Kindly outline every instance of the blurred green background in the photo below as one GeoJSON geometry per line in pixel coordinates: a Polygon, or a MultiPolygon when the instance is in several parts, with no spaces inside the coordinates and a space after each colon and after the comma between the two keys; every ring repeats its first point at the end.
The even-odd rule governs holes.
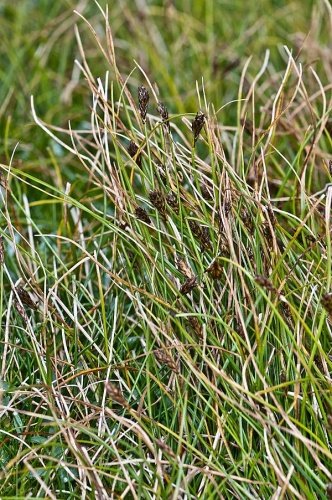
{"type": "MultiPolygon", "coordinates": [[[[255,75],[261,66],[267,49],[270,49],[269,78],[286,66],[286,56],[282,46],[286,45],[297,55],[303,43],[301,57],[305,64],[312,64],[328,82],[328,75],[322,66],[321,57],[328,49],[330,30],[326,4],[323,0],[305,1],[262,0],[254,2],[212,0],[200,1],[135,1],[121,0],[109,6],[109,18],[114,37],[118,66],[124,77],[128,76],[137,61],[143,68],[151,80],[157,83],[161,98],[172,112],[193,112],[198,108],[195,82],[203,79],[208,101],[213,103],[216,109],[236,98],[242,69],[251,56],[248,75],[255,75]]],[[[77,22],[89,63],[95,76],[104,77],[107,66],[86,25],[73,10],[81,12],[95,28],[99,35],[103,36],[104,26],[98,7],[94,1],[70,1],[28,0],[17,2],[5,0],[0,5],[1,70],[0,103],[0,150],[1,160],[8,163],[16,144],[15,161],[24,160],[24,168],[41,169],[51,164],[50,139],[32,122],[30,110],[30,95],[34,95],[37,114],[48,123],[60,127],[67,127],[68,120],[80,128],[89,117],[90,94],[74,61],[80,58],[74,27],[77,22]]],[[[140,84],[143,78],[137,69],[129,81],[131,85],[140,84]]],[[[232,121],[232,112],[224,112],[219,119],[232,121]]],[[[106,1],[99,4],[105,10],[106,1]]],[[[66,163],[73,161],[66,156],[66,163]]]]}

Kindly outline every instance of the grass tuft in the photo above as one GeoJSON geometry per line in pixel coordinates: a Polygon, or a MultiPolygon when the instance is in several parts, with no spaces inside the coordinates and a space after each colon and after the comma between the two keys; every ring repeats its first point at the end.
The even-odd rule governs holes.
{"type": "MultiPolygon", "coordinates": [[[[316,28],[330,10],[321,2],[312,12],[311,45],[302,40],[307,6],[293,12],[300,30],[289,43],[299,44],[297,52],[281,46],[252,63],[246,51],[276,44],[272,38],[290,33],[284,14],[291,12],[291,5],[276,11],[278,22],[273,31],[271,16],[254,20],[252,11],[243,19],[240,36],[216,53],[217,10],[211,1],[180,7],[169,1],[165,7],[145,5],[141,11],[121,0],[122,18],[114,17],[97,3],[92,16],[79,14],[77,70],[81,78],[70,81],[86,105],[67,125],[59,124],[53,107],[42,119],[37,94],[32,101],[32,114],[47,151],[47,160],[33,164],[30,150],[9,154],[11,140],[7,142],[1,170],[0,289],[1,338],[0,427],[0,498],[131,498],[135,499],[264,498],[330,499],[332,418],[331,381],[331,135],[328,127],[332,103],[328,53],[322,52],[326,33],[316,28]],[[183,51],[183,72],[192,75],[190,83],[176,71],[183,51]],[[195,77],[196,68],[206,68],[203,80],[195,77]],[[138,42],[131,50],[131,63],[126,53],[137,37],[138,42]],[[322,58],[314,69],[312,61],[319,53],[322,58]]],[[[233,14],[225,5],[221,30],[232,34],[233,14]]],[[[273,3],[263,0],[262,12],[273,3]]]]}

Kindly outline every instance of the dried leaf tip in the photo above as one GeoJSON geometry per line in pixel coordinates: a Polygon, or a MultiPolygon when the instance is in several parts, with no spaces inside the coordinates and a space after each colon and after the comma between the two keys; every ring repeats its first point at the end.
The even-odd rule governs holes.
{"type": "Polygon", "coordinates": [[[205,114],[201,112],[197,112],[196,116],[193,122],[192,123],[192,128],[194,143],[194,147],[199,137],[199,135],[204,125],[205,121],[205,114]]]}
{"type": "Polygon", "coordinates": [[[149,92],[147,90],[144,86],[139,86],[138,89],[138,96],[139,110],[141,117],[143,123],[146,123],[146,118],[149,100],[150,98],[149,92]]]}

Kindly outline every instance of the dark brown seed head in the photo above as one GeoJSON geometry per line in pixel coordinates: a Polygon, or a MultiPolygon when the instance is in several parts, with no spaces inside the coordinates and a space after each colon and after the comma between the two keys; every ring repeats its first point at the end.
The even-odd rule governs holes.
{"type": "Polygon", "coordinates": [[[193,122],[192,123],[192,130],[193,134],[194,144],[195,145],[199,137],[201,131],[204,125],[205,121],[205,114],[201,112],[197,112],[196,116],[193,122]]]}
{"type": "Polygon", "coordinates": [[[138,207],[135,208],[135,212],[134,212],[137,219],[141,220],[149,224],[151,223],[151,220],[148,215],[146,210],[143,208],[138,206],[138,207]]]}
{"type": "Polygon", "coordinates": [[[188,319],[188,321],[191,327],[195,332],[197,336],[201,339],[203,338],[203,331],[202,326],[197,318],[193,316],[189,316],[188,319]]]}
{"type": "Polygon", "coordinates": [[[174,373],[179,373],[179,370],[175,362],[171,356],[164,350],[162,349],[158,349],[155,353],[155,357],[162,363],[169,367],[174,373]]]}
{"type": "Polygon", "coordinates": [[[167,445],[164,441],[157,439],[155,439],[155,442],[158,448],[163,451],[170,456],[170,457],[175,458],[175,454],[169,445],[167,445]]]}
{"type": "Polygon", "coordinates": [[[129,406],[122,393],[120,389],[110,382],[106,382],[105,384],[105,388],[107,393],[112,401],[119,404],[124,407],[128,407],[129,406]]]}
{"type": "Polygon", "coordinates": [[[190,228],[192,232],[196,237],[200,239],[202,235],[202,230],[200,225],[194,220],[189,220],[188,223],[190,228]]]}
{"type": "Polygon", "coordinates": [[[276,291],[276,290],[272,283],[266,276],[262,275],[256,275],[255,278],[256,283],[269,291],[276,291]]]}
{"type": "Polygon", "coordinates": [[[223,267],[219,259],[215,259],[210,265],[206,271],[207,272],[208,272],[211,277],[215,280],[220,280],[222,276],[223,267]]]}
{"type": "Polygon", "coordinates": [[[144,124],[146,121],[147,110],[150,96],[149,97],[149,93],[147,90],[144,86],[139,86],[138,89],[138,95],[139,109],[142,120],[144,124]]]}
{"type": "Polygon", "coordinates": [[[173,191],[170,191],[167,196],[166,200],[168,205],[172,208],[175,213],[178,214],[179,212],[179,206],[178,199],[176,195],[173,191]]]}
{"type": "Polygon", "coordinates": [[[209,229],[207,226],[203,226],[201,229],[202,233],[201,234],[200,240],[201,244],[201,252],[203,252],[205,250],[210,250],[212,249],[212,245],[210,235],[209,229]]]}
{"type": "Polygon", "coordinates": [[[254,253],[252,247],[248,246],[246,249],[248,256],[249,259],[252,264],[254,261],[254,253]]]}
{"type": "Polygon", "coordinates": [[[37,306],[33,300],[31,298],[29,294],[23,287],[19,286],[15,288],[15,290],[16,292],[23,305],[34,310],[37,310],[37,306]]]}
{"type": "Polygon", "coordinates": [[[202,195],[205,200],[209,200],[213,199],[213,195],[211,190],[208,188],[206,184],[201,184],[200,188],[201,190],[202,195]]]}
{"type": "Polygon", "coordinates": [[[224,208],[225,216],[228,218],[231,212],[232,208],[232,202],[230,200],[226,200],[228,201],[225,201],[224,208]]]}
{"type": "Polygon", "coordinates": [[[166,204],[165,199],[161,191],[157,190],[153,190],[149,192],[149,198],[151,202],[162,216],[165,217],[166,215],[166,204]]]}
{"type": "Polygon", "coordinates": [[[329,172],[332,177],[332,160],[329,160],[329,172]]]}
{"type": "Polygon", "coordinates": [[[220,212],[216,214],[216,220],[218,224],[218,232],[219,234],[223,234],[225,230],[225,229],[222,218],[221,213],[222,212],[220,212]]]}
{"type": "Polygon", "coordinates": [[[186,277],[189,279],[191,279],[195,277],[195,276],[190,266],[184,260],[180,258],[176,258],[175,261],[179,271],[186,277]]]}
{"type": "Polygon", "coordinates": [[[168,111],[167,109],[162,102],[159,101],[158,103],[157,110],[161,117],[163,121],[163,125],[165,130],[168,132],[170,132],[170,125],[168,111]]]}
{"type": "Polygon", "coordinates": [[[138,154],[139,148],[135,142],[131,140],[128,146],[127,151],[131,158],[136,158],[135,162],[136,160],[137,165],[140,165],[141,163],[141,156],[142,155],[138,154]]]}
{"type": "Polygon", "coordinates": [[[246,209],[242,212],[241,216],[241,220],[242,220],[245,227],[248,230],[250,234],[253,234],[254,230],[254,226],[253,219],[251,215],[246,209]]]}
{"type": "Polygon", "coordinates": [[[325,309],[332,318],[332,293],[325,293],[322,295],[321,302],[322,304],[325,309]]]}
{"type": "Polygon", "coordinates": [[[180,291],[181,294],[185,295],[190,292],[198,285],[197,280],[195,275],[193,278],[188,278],[185,283],[181,286],[180,291]]]}
{"type": "Polygon", "coordinates": [[[288,324],[288,325],[292,327],[292,313],[290,308],[287,302],[284,301],[286,300],[282,300],[281,303],[282,310],[284,314],[286,320],[288,324]]]}
{"type": "Polygon", "coordinates": [[[273,246],[273,236],[269,223],[266,222],[262,224],[262,228],[263,234],[265,237],[266,242],[268,246],[268,247],[272,248],[273,246]]]}
{"type": "Polygon", "coordinates": [[[24,308],[18,301],[19,300],[14,299],[13,302],[14,306],[19,314],[23,319],[27,324],[28,322],[28,317],[24,308]]]}
{"type": "Polygon", "coordinates": [[[225,257],[228,258],[230,257],[229,245],[227,241],[227,240],[222,241],[221,239],[219,246],[219,251],[220,255],[225,257]]]}

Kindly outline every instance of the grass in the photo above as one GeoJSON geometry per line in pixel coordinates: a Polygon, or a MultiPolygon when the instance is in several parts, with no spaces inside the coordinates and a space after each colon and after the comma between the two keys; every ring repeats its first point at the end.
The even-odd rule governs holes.
{"type": "Polygon", "coordinates": [[[0,274],[1,353],[0,434],[0,498],[187,498],[263,498],[318,499],[331,497],[331,314],[332,310],[330,230],[331,192],[331,90],[329,40],[332,15],[328,2],[288,3],[280,8],[269,0],[260,1],[261,17],[249,7],[245,17],[239,1],[226,6],[213,1],[145,5],[143,10],[123,0],[107,14],[105,6],[79,4],[74,14],[70,2],[59,2],[48,10],[48,2],[31,2],[19,8],[3,3],[1,27],[7,41],[8,72],[3,71],[0,274]]]}

